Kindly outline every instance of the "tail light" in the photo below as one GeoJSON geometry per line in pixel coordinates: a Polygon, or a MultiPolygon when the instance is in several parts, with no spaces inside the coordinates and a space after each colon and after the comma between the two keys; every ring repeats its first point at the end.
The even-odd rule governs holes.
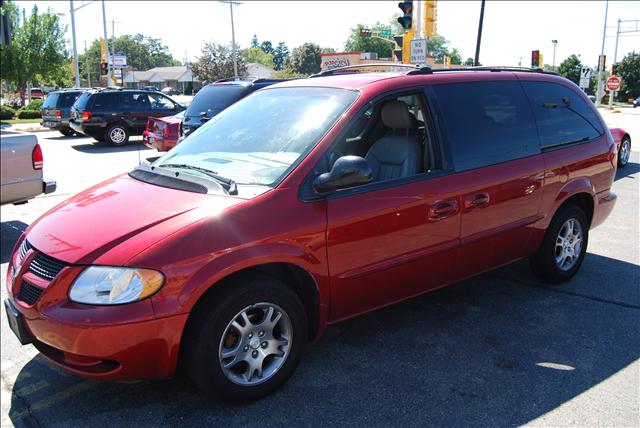
{"type": "Polygon", "coordinates": [[[55,114],[56,118],[61,118],[61,110],[55,110],[55,114]]]}
{"type": "Polygon", "coordinates": [[[613,167],[617,167],[617,148],[616,144],[612,144],[609,148],[608,158],[610,161],[613,167]]]}
{"type": "Polygon", "coordinates": [[[43,168],[43,154],[41,148],[39,144],[36,144],[32,152],[32,161],[33,169],[37,170],[43,168]]]}
{"type": "Polygon", "coordinates": [[[91,120],[92,113],[87,111],[83,111],[82,114],[82,121],[85,122],[90,122],[91,120]]]}

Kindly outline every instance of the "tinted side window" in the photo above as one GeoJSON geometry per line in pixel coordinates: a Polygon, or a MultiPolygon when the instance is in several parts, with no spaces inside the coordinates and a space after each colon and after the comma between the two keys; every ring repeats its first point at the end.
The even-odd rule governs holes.
{"type": "Polygon", "coordinates": [[[81,94],[81,92],[62,92],[64,93],[60,93],[58,105],[58,107],[71,107],[81,94]]]}
{"type": "Polygon", "coordinates": [[[93,108],[95,110],[109,111],[117,109],[118,101],[118,95],[120,94],[114,93],[99,93],[95,94],[95,98],[93,108]]]}
{"type": "Polygon", "coordinates": [[[51,92],[45,99],[43,103],[42,108],[55,108],[60,94],[59,92],[51,92]]]}
{"type": "Polygon", "coordinates": [[[149,100],[147,94],[143,93],[123,92],[120,99],[120,109],[124,112],[147,112],[149,109],[149,100]]]}
{"type": "Polygon", "coordinates": [[[577,94],[564,86],[557,84],[541,82],[522,82],[530,102],[539,127],[542,147],[544,148],[593,139],[603,134],[604,130],[601,123],[593,109],[577,94]]]}
{"type": "Polygon", "coordinates": [[[437,118],[440,129],[444,131],[452,153],[455,169],[461,171],[499,163],[540,153],[538,137],[533,116],[522,88],[518,82],[469,82],[467,83],[435,85],[428,89],[436,104],[440,113],[437,118]]]}

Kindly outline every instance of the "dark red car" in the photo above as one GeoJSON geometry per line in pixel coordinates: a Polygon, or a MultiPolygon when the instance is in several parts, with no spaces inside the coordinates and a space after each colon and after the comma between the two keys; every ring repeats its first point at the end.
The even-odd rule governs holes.
{"type": "Polygon", "coordinates": [[[180,137],[180,125],[184,116],[184,111],[174,116],[162,117],[150,117],[147,122],[146,128],[143,134],[143,142],[147,147],[155,149],[159,151],[168,151],[176,145],[180,137]]]}
{"type": "Polygon", "coordinates": [[[406,72],[349,74],[349,69],[333,71],[322,77],[285,82],[257,91],[219,114],[158,160],[96,185],[52,209],[30,226],[13,250],[7,275],[9,323],[23,344],[30,343],[61,367],[84,377],[117,380],[170,378],[180,360],[195,383],[207,393],[235,400],[257,399],[283,384],[293,373],[308,339],[318,337],[326,326],[436,289],[522,258],[529,258],[534,272],[549,282],[568,281],[584,260],[590,229],[605,221],[617,199],[611,190],[618,155],[611,133],[585,94],[569,80],[543,72],[506,69],[464,71],[423,69],[406,72]]]}

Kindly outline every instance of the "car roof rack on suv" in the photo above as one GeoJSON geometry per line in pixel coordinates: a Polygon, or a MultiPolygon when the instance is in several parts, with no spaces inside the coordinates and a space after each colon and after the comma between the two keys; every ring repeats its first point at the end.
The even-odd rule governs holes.
{"type": "Polygon", "coordinates": [[[369,63],[367,64],[361,64],[345,66],[323,71],[309,76],[309,78],[321,77],[328,76],[336,74],[347,74],[358,73],[354,70],[362,68],[385,67],[410,68],[413,70],[417,69],[417,66],[409,64],[397,63],[369,63]]]}
{"type": "Polygon", "coordinates": [[[434,69],[430,67],[423,67],[407,72],[406,75],[411,75],[430,74],[442,72],[482,71],[497,72],[529,72],[554,75],[558,75],[557,73],[545,71],[541,68],[513,67],[515,66],[479,66],[477,67],[466,67],[438,69],[434,69]]]}
{"type": "Polygon", "coordinates": [[[217,80],[211,83],[215,83],[238,82],[249,82],[253,83],[270,82],[281,82],[289,79],[271,78],[262,78],[247,76],[240,76],[236,78],[234,77],[222,79],[217,80]]]}

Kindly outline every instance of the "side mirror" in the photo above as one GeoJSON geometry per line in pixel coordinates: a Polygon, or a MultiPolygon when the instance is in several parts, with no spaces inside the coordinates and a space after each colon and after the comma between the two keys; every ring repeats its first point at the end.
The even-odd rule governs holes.
{"type": "Polygon", "coordinates": [[[373,181],[373,174],[370,166],[364,158],[357,156],[343,156],[336,160],[330,172],[324,173],[320,175],[314,180],[313,185],[314,190],[318,193],[326,193],[335,190],[352,187],[368,183],[373,181]]]}
{"type": "Polygon", "coordinates": [[[200,114],[199,114],[201,122],[206,122],[208,120],[207,117],[207,112],[200,112],[200,114]]]}

